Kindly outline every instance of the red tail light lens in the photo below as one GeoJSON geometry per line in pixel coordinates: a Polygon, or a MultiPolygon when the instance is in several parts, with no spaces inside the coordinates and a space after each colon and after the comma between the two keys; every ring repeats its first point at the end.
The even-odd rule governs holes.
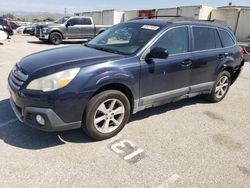
{"type": "Polygon", "coordinates": [[[244,53],[244,52],[243,48],[240,48],[240,55],[243,59],[244,53]]]}

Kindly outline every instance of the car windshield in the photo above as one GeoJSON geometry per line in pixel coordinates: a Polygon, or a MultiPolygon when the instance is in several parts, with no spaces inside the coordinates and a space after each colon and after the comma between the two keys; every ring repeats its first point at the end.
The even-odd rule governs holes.
{"type": "Polygon", "coordinates": [[[148,41],[154,37],[160,30],[160,26],[134,23],[122,23],[124,24],[119,24],[108,29],[102,33],[97,36],[89,42],[86,45],[86,46],[101,50],[119,54],[130,55],[134,54],[139,51],[142,47],[146,45],[148,41]]]}
{"type": "Polygon", "coordinates": [[[62,24],[66,22],[69,18],[68,17],[64,17],[62,18],[61,18],[54,22],[54,23],[58,24],[62,24]]]}

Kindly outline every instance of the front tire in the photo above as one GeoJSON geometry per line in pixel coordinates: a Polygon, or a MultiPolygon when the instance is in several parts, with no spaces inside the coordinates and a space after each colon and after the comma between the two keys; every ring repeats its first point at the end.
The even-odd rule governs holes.
{"type": "Polygon", "coordinates": [[[115,90],[108,90],[100,93],[93,97],[89,102],[87,106],[85,114],[83,118],[83,125],[82,127],[86,134],[92,138],[96,140],[102,140],[110,138],[114,136],[120,132],[124,127],[127,122],[128,122],[130,114],[130,104],[128,99],[122,92],[115,90]]]}
{"type": "Polygon", "coordinates": [[[57,32],[52,32],[49,37],[49,41],[51,44],[58,45],[62,43],[63,38],[61,34],[57,32]]]}
{"type": "Polygon", "coordinates": [[[218,76],[212,90],[211,94],[205,96],[211,102],[219,102],[224,99],[230,87],[231,83],[231,76],[229,72],[227,71],[222,71],[218,76]]]}

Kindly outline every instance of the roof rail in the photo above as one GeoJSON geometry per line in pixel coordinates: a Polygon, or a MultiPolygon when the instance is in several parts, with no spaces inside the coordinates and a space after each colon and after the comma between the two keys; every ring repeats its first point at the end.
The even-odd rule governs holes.
{"type": "Polygon", "coordinates": [[[177,15],[158,15],[154,16],[150,16],[140,17],[134,18],[128,21],[136,20],[145,19],[165,18],[173,18],[168,20],[171,22],[172,21],[209,21],[214,22],[214,20],[197,20],[192,17],[188,17],[177,15]]]}
{"type": "Polygon", "coordinates": [[[146,16],[138,17],[128,20],[130,21],[134,20],[147,19],[151,19],[165,17],[175,18],[179,18],[183,16],[173,15],[164,15],[156,16],[158,15],[154,16],[146,16]]]}

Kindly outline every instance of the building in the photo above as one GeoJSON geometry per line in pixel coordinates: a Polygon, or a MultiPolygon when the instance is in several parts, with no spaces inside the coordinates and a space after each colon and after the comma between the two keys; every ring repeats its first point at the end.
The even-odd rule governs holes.
{"type": "Polygon", "coordinates": [[[167,8],[144,10],[130,10],[126,11],[116,10],[105,10],[101,11],[85,12],[75,13],[75,15],[82,16],[89,16],[93,17],[95,23],[98,24],[112,25],[127,21],[134,18],[141,17],[150,17],[159,16],[159,19],[163,19],[168,20],[172,18],[163,16],[181,16],[188,17],[200,20],[213,20],[224,24],[231,28],[234,33],[239,41],[247,41],[250,37],[250,26],[249,22],[250,16],[250,7],[246,6],[231,6],[219,7],[215,8],[201,5],[195,6],[184,6],[172,8],[167,8]]]}

